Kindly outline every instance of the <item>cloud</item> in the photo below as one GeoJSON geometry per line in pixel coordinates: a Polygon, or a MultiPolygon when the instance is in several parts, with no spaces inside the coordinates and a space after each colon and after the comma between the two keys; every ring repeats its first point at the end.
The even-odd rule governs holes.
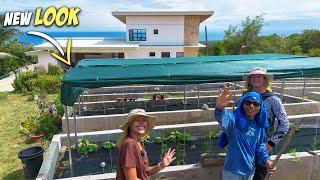
{"type": "MultiPolygon", "coordinates": [[[[16,0],[13,2],[9,0],[1,0],[0,12],[11,11],[33,10],[37,7],[48,7],[52,5],[58,7],[65,5],[69,7],[80,7],[81,9],[79,16],[80,25],[75,30],[106,31],[124,31],[125,25],[111,15],[111,11],[119,10],[132,11],[197,11],[214,10],[214,15],[201,24],[201,31],[204,26],[208,26],[211,31],[223,32],[230,24],[234,25],[238,25],[248,16],[252,18],[263,13],[266,22],[270,24],[267,29],[278,31],[280,27],[287,29],[286,27],[292,27],[295,29],[305,29],[310,27],[309,21],[313,27],[319,28],[317,21],[320,19],[320,3],[316,0],[267,0],[269,1],[261,0],[181,0],[119,0],[115,1],[111,0],[77,0],[62,1],[56,0],[46,1],[30,0],[27,2],[24,0],[16,0]]],[[[72,28],[63,28],[60,30],[69,30],[72,28]]]]}

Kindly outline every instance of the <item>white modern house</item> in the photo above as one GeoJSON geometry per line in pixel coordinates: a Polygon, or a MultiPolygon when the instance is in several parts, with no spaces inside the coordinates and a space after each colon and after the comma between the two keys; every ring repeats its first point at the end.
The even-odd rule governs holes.
{"type": "MultiPolygon", "coordinates": [[[[126,25],[126,39],[102,38],[72,38],[71,62],[75,64],[80,60],[89,58],[93,59],[124,58],[128,59],[147,58],[156,58],[169,57],[171,58],[193,56],[198,56],[198,51],[200,47],[206,47],[199,43],[199,25],[208,18],[213,15],[213,11],[160,11],[144,12],[122,11],[115,11],[111,14],[126,25]]],[[[55,47],[48,42],[33,47],[34,51],[27,53],[30,55],[37,55],[39,63],[46,67],[47,67],[48,63],[56,64],[60,63],[50,55],[49,51],[56,51],[55,47]]],[[[67,39],[56,39],[65,51],[67,43],[67,39]]]]}

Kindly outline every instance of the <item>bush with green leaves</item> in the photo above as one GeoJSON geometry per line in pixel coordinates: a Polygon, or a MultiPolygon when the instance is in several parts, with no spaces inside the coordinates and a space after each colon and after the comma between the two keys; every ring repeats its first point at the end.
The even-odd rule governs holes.
{"type": "Polygon", "coordinates": [[[44,139],[47,140],[51,140],[54,135],[59,133],[59,129],[54,123],[54,116],[51,114],[47,114],[41,113],[39,119],[39,130],[43,135],[44,133],[44,139]]]}
{"type": "Polygon", "coordinates": [[[82,155],[87,156],[88,154],[88,153],[92,152],[96,152],[98,151],[98,147],[97,144],[91,143],[88,139],[84,138],[82,138],[78,140],[78,143],[77,152],[82,155]]]}
{"type": "Polygon", "coordinates": [[[15,88],[15,91],[26,94],[33,91],[37,92],[54,93],[58,92],[60,88],[61,80],[62,76],[60,75],[54,75],[46,73],[45,69],[42,67],[38,67],[33,71],[23,72],[16,76],[16,77],[13,83],[13,87],[15,88]]]}
{"type": "Polygon", "coordinates": [[[62,77],[64,72],[62,68],[58,65],[54,65],[50,63],[49,62],[48,68],[48,72],[47,74],[51,75],[55,75],[59,77],[62,77]]]}

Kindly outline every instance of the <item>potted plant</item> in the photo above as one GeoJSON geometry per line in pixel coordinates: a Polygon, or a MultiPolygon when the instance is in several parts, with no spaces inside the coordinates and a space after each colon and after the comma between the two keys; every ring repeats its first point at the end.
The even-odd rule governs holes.
{"type": "Polygon", "coordinates": [[[25,135],[29,136],[30,139],[33,144],[43,137],[43,133],[40,130],[40,124],[36,117],[28,117],[26,121],[20,123],[20,133],[25,135]]]}

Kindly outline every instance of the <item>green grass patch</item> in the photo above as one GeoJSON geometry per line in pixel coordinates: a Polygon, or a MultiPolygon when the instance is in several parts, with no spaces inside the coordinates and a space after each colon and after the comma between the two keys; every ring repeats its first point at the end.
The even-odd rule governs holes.
{"type": "MultiPolygon", "coordinates": [[[[27,141],[27,137],[23,136],[19,133],[19,126],[21,122],[26,120],[28,116],[34,115],[36,110],[36,101],[27,101],[28,97],[17,93],[0,92],[0,150],[1,154],[0,159],[0,179],[24,179],[23,175],[22,164],[20,160],[17,155],[19,151],[27,147],[33,146],[36,144],[31,144],[27,141]]],[[[42,146],[47,150],[49,143],[50,142],[42,141],[36,145],[42,146]]],[[[48,95],[47,99],[54,99],[59,95],[55,94],[51,94],[53,95],[48,95]]]]}

